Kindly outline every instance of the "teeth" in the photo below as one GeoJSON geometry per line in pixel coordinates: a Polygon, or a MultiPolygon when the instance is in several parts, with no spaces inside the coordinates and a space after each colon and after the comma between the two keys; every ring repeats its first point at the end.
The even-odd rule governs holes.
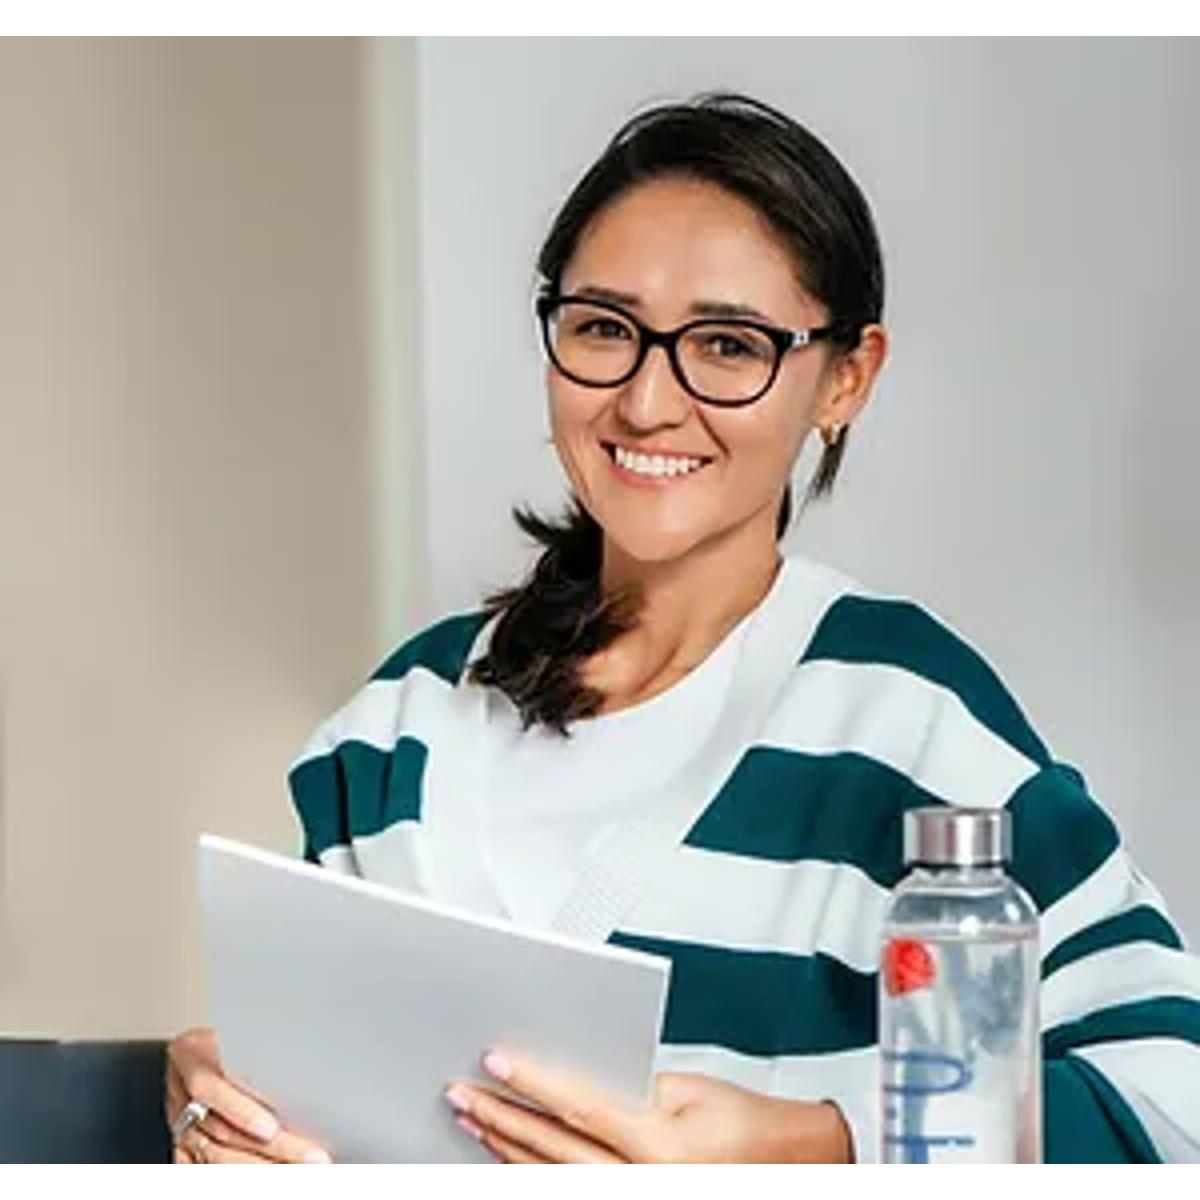
{"type": "Polygon", "coordinates": [[[629,451],[617,445],[615,449],[615,458],[618,465],[627,470],[651,477],[664,477],[671,478],[688,474],[703,465],[701,459],[658,455],[650,456],[629,451]]]}

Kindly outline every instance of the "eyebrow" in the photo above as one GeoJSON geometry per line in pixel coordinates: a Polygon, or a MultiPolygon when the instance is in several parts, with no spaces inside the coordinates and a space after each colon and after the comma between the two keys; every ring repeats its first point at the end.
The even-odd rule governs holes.
{"type": "MultiPolygon", "coordinates": [[[[727,301],[709,300],[698,300],[689,305],[688,312],[694,316],[707,317],[744,318],[774,324],[771,318],[751,306],[727,301]]],[[[604,301],[637,310],[641,308],[640,298],[634,294],[594,285],[585,285],[574,290],[571,295],[581,298],[604,301]]]]}

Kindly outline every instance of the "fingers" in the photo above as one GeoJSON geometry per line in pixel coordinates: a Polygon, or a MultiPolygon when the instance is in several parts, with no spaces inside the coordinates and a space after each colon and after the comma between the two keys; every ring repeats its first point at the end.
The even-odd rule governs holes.
{"type": "Polygon", "coordinates": [[[168,1062],[164,1103],[165,1117],[168,1127],[172,1127],[188,1101],[184,1091],[182,1081],[174,1065],[168,1062]]]}
{"type": "Polygon", "coordinates": [[[493,1051],[483,1058],[484,1069],[515,1091],[550,1112],[567,1126],[578,1131],[588,1139],[611,1147],[626,1159],[638,1160],[645,1137],[646,1114],[609,1095],[583,1079],[516,1059],[493,1051]]]}
{"type": "Polygon", "coordinates": [[[194,1127],[185,1134],[180,1147],[182,1151],[190,1156],[190,1162],[205,1164],[238,1164],[242,1165],[269,1164],[273,1161],[261,1154],[225,1146],[202,1132],[198,1128],[194,1127]]]}
{"type": "Polygon", "coordinates": [[[331,1161],[328,1153],[319,1145],[287,1130],[282,1130],[273,1138],[266,1142],[258,1141],[231,1124],[216,1112],[210,1112],[198,1126],[215,1141],[228,1148],[261,1156],[267,1160],[282,1163],[324,1164],[331,1161]]]}
{"type": "Polygon", "coordinates": [[[539,1157],[520,1145],[507,1139],[496,1133],[486,1131],[480,1141],[499,1161],[507,1164],[536,1165],[546,1165],[547,1160],[539,1157]]]}
{"type": "Polygon", "coordinates": [[[193,1030],[172,1041],[169,1051],[168,1087],[173,1069],[185,1104],[189,1098],[199,1101],[231,1125],[261,1142],[268,1142],[280,1133],[279,1121],[269,1109],[233,1085],[225,1076],[221,1068],[214,1033],[210,1030],[193,1030]]]}
{"type": "Polygon", "coordinates": [[[185,1077],[185,1087],[191,1098],[199,1101],[234,1127],[248,1134],[259,1143],[269,1142],[280,1134],[280,1124],[275,1115],[235,1087],[229,1080],[209,1069],[202,1068],[185,1077]]]}
{"type": "Polygon", "coordinates": [[[172,1041],[168,1049],[168,1063],[177,1072],[187,1097],[199,1101],[218,1113],[234,1126],[262,1142],[271,1141],[280,1131],[279,1121],[269,1109],[236,1087],[225,1077],[220,1064],[213,1030],[191,1030],[172,1041]]]}
{"type": "Polygon", "coordinates": [[[296,1135],[284,1131],[267,1143],[257,1142],[213,1112],[186,1132],[175,1150],[174,1161],[178,1163],[255,1162],[279,1164],[296,1163],[316,1164],[331,1162],[330,1156],[324,1149],[296,1135]]]}
{"type": "MultiPolygon", "coordinates": [[[[270,1108],[225,1077],[221,1068],[215,1038],[211,1030],[191,1030],[170,1042],[167,1060],[166,1113],[169,1124],[173,1125],[189,1101],[195,1099],[210,1110],[194,1127],[199,1138],[206,1138],[218,1155],[235,1154],[243,1157],[222,1157],[220,1161],[264,1161],[306,1163],[328,1163],[330,1155],[316,1143],[284,1129],[270,1108]]],[[[184,1136],[184,1149],[194,1161],[199,1158],[196,1145],[184,1136]]]]}
{"type": "Polygon", "coordinates": [[[485,1145],[494,1150],[501,1145],[507,1147],[503,1154],[508,1161],[539,1161],[565,1163],[604,1163],[621,1161],[620,1157],[608,1148],[570,1128],[554,1117],[537,1113],[487,1091],[456,1084],[447,1091],[447,1099],[460,1115],[477,1128],[485,1145]],[[520,1157],[513,1157],[519,1151],[520,1157]]]}

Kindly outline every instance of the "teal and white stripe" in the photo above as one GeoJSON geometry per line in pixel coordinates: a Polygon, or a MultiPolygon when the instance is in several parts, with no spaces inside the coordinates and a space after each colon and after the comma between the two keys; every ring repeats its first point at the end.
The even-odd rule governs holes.
{"type": "MultiPolygon", "coordinates": [[[[827,607],[780,702],[692,827],[664,877],[631,911],[609,941],[669,956],[674,965],[659,1068],[704,1071],[774,1095],[837,1098],[866,1152],[874,1118],[877,930],[889,889],[900,879],[902,811],[925,804],[1008,806],[1014,815],[1014,872],[1041,911],[1047,1157],[1054,1161],[1200,1158],[1200,962],[1185,951],[1158,892],[1133,867],[1110,816],[1089,796],[1079,772],[1054,761],[1000,680],[982,658],[944,624],[912,602],[846,591],[827,607]]],[[[330,867],[406,888],[430,891],[426,816],[453,804],[450,768],[480,734],[464,728],[464,671],[485,630],[482,615],[474,613],[442,622],[407,642],[305,746],[288,775],[309,854],[330,867]]]]}

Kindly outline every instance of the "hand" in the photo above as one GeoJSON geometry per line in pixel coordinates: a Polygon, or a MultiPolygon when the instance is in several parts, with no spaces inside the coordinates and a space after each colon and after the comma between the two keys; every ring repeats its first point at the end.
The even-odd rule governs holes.
{"type": "Polygon", "coordinates": [[[546,1110],[546,1116],[482,1087],[456,1082],[445,1093],[464,1131],[478,1138],[497,1158],[509,1163],[722,1162],[851,1162],[851,1137],[839,1110],[830,1102],[802,1102],[771,1097],[701,1075],[664,1073],[656,1076],[651,1104],[630,1106],[579,1079],[493,1053],[484,1058],[484,1067],[521,1097],[546,1110]]]}
{"type": "Polygon", "coordinates": [[[174,1124],[190,1100],[197,1100],[210,1108],[208,1114],[184,1134],[174,1150],[174,1163],[326,1163],[331,1160],[326,1150],[314,1143],[282,1129],[276,1116],[256,1098],[235,1086],[222,1073],[214,1030],[194,1029],[180,1035],[168,1043],[165,1112],[168,1128],[174,1124]]]}

